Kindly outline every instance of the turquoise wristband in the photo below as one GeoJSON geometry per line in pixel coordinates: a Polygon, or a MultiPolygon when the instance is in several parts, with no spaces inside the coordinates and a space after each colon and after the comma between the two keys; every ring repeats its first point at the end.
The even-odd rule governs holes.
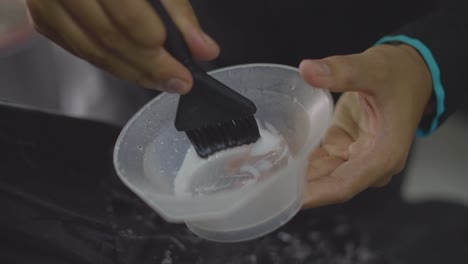
{"type": "Polygon", "coordinates": [[[429,135],[437,129],[439,125],[439,121],[445,110],[445,92],[441,80],[441,75],[440,70],[436,61],[431,51],[425,44],[418,40],[404,35],[397,35],[395,36],[387,36],[377,41],[376,45],[383,44],[391,42],[400,42],[411,46],[417,50],[421,55],[425,61],[430,71],[432,78],[433,85],[433,89],[436,100],[436,112],[433,118],[428,131],[418,127],[416,134],[417,137],[423,137],[429,135]]]}

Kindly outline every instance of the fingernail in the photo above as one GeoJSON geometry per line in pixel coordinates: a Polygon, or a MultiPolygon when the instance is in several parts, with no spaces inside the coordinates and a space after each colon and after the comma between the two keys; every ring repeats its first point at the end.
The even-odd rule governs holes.
{"type": "Polygon", "coordinates": [[[178,94],[186,93],[190,88],[189,84],[186,82],[176,78],[171,78],[171,79],[164,81],[160,86],[163,91],[171,93],[180,93],[178,94]]]}
{"type": "Polygon", "coordinates": [[[314,70],[317,74],[324,76],[328,76],[331,74],[331,70],[328,64],[322,61],[318,60],[310,60],[309,63],[311,63],[314,70]]]}

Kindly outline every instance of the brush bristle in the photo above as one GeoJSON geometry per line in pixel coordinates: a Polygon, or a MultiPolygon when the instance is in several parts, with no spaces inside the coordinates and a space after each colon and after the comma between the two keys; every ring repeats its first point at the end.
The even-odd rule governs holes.
{"type": "Polygon", "coordinates": [[[219,151],[239,146],[256,142],[260,137],[259,129],[256,120],[252,115],[246,118],[237,120],[232,120],[229,122],[220,123],[210,126],[188,131],[186,133],[197,153],[200,157],[205,158],[219,151]]]}

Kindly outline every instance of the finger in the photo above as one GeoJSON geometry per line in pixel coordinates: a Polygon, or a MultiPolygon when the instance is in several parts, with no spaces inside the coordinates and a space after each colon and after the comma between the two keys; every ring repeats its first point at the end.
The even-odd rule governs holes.
{"type": "Polygon", "coordinates": [[[373,161],[370,155],[364,155],[360,157],[348,160],[339,166],[327,177],[318,178],[317,180],[308,181],[306,189],[305,201],[304,205],[307,207],[318,207],[338,203],[342,203],[348,201],[356,195],[372,185],[378,179],[383,178],[383,169],[379,161],[373,161]]]}
{"type": "Polygon", "coordinates": [[[187,92],[190,88],[192,84],[192,78],[190,73],[186,68],[164,51],[161,46],[150,49],[145,49],[136,46],[122,34],[117,29],[108,18],[97,1],[87,1],[78,2],[64,1],[65,8],[86,33],[96,40],[101,47],[109,51],[108,54],[122,59],[136,69],[141,71],[149,77],[147,78],[154,81],[150,88],[162,89],[169,91],[183,93],[187,92]],[[179,87],[166,87],[158,86],[158,82],[165,80],[169,80],[174,77],[179,80],[179,87]],[[83,14],[87,14],[87,19],[83,19],[83,14]]]}
{"type": "Polygon", "coordinates": [[[218,44],[207,34],[202,30],[194,12],[188,0],[161,0],[165,7],[175,23],[181,31],[194,57],[198,59],[208,60],[213,59],[219,55],[220,50],[218,44]]]}
{"type": "Polygon", "coordinates": [[[352,91],[371,92],[374,87],[386,78],[387,68],[384,66],[386,58],[377,52],[372,51],[363,53],[343,56],[334,56],[319,60],[306,60],[302,61],[299,67],[302,78],[311,85],[317,87],[326,88],[334,92],[343,92],[352,91]]]}
{"type": "Polygon", "coordinates": [[[353,140],[344,130],[336,126],[332,126],[328,131],[324,139],[321,147],[313,152],[312,153],[309,158],[308,177],[309,181],[330,175],[336,168],[349,158],[349,146],[352,144],[353,140]]]}
{"type": "MultiPolygon", "coordinates": [[[[174,88],[175,85],[168,83],[163,87],[155,85],[159,80],[155,80],[151,75],[137,70],[131,65],[110,53],[101,47],[90,38],[69,15],[65,9],[61,6],[56,4],[52,1],[41,1],[41,5],[35,5],[35,12],[37,16],[43,18],[42,27],[52,29],[52,31],[60,33],[60,38],[66,41],[66,46],[79,56],[104,69],[124,79],[135,82],[143,86],[151,88],[155,87],[170,92],[180,92],[174,88]],[[55,22],[60,20],[60,24],[55,22]]],[[[159,56],[162,58],[170,56],[164,54],[164,50],[162,50],[159,56]]],[[[37,3],[40,1],[33,1],[37,3]]]]}
{"type": "MultiPolygon", "coordinates": [[[[128,35],[137,43],[148,48],[153,48],[160,45],[165,41],[165,32],[164,25],[157,14],[146,0],[99,0],[99,2],[113,23],[117,25],[123,33],[128,35]]],[[[194,13],[188,1],[184,0],[172,0],[168,1],[162,1],[168,12],[173,18],[174,21],[181,31],[194,58],[205,60],[212,59],[219,54],[219,48],[217,44],[201,30],[194,13]]],[[[162,0],[153,0],[157,2],[162,0]]]]}
{"type": "Polygon", "coordinates": [[[165,41],[165,30],[161,21],[146,0],[82,0],[79,2],[96,2],[101,5],[107,15],[120,31],[131,39],[137,44],[149,49],[158,47],[165,41]]]}
{"type": "Polygon", "coordinates": [[[348,159],[350,154],[349,149],[350,146],[355,140],[346,130],[336,125],[332,125],[329,129],[324,137],[322,145],[329,155],[341,158],[341,159],[346,160],[348,159]]]}
{"type": "Polygon", "coordinates": [[[307,174],[307,179],[308,181],[312,181],[316,180],[320,178],[329,176],[336,168],[343,164],[344,160],[337,157],[331,156],[322,156],[318,158],[315,158],[320,155],[315,155],[315,157],[310,159],[307,174]]]}
{"type": "Polygon", "coordinates": [[[323,158],[329,156],[329,155],[326,150],[322,147],[319,148],[311,153],[309,157],[309,162],[312,162],[310,161],[315,160],[323,158]]]}
{"type": "Polygon", "coordinates": [[[340,186],[343,185],[335,178],[328,177],[325,177],[312,181],[307,182],[303,207],[308,208],[315,208],[344,202],[347,198],[344,197],[342,193],[344,191],[344,187],[340,186]]]}

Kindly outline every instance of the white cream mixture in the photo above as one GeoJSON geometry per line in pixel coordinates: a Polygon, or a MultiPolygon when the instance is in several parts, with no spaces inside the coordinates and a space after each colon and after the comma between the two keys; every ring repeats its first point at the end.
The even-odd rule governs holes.
{"type": "Polygon", "coordinates": [[[188,149],[187,153],[174,181],[174,195],[181,196],[205,195],[214,193],[219,191],[233,189],[254,183],[270,175],[287,164],[291,156],[289,149],[283,137],[274,127],[267,123],[263,126],[259,123],[260,133],[261,137],[256,143],[225,150],[217,153],[211,156],[207,159],[200,158],[197,154],[193,146],[188,149]]]}

